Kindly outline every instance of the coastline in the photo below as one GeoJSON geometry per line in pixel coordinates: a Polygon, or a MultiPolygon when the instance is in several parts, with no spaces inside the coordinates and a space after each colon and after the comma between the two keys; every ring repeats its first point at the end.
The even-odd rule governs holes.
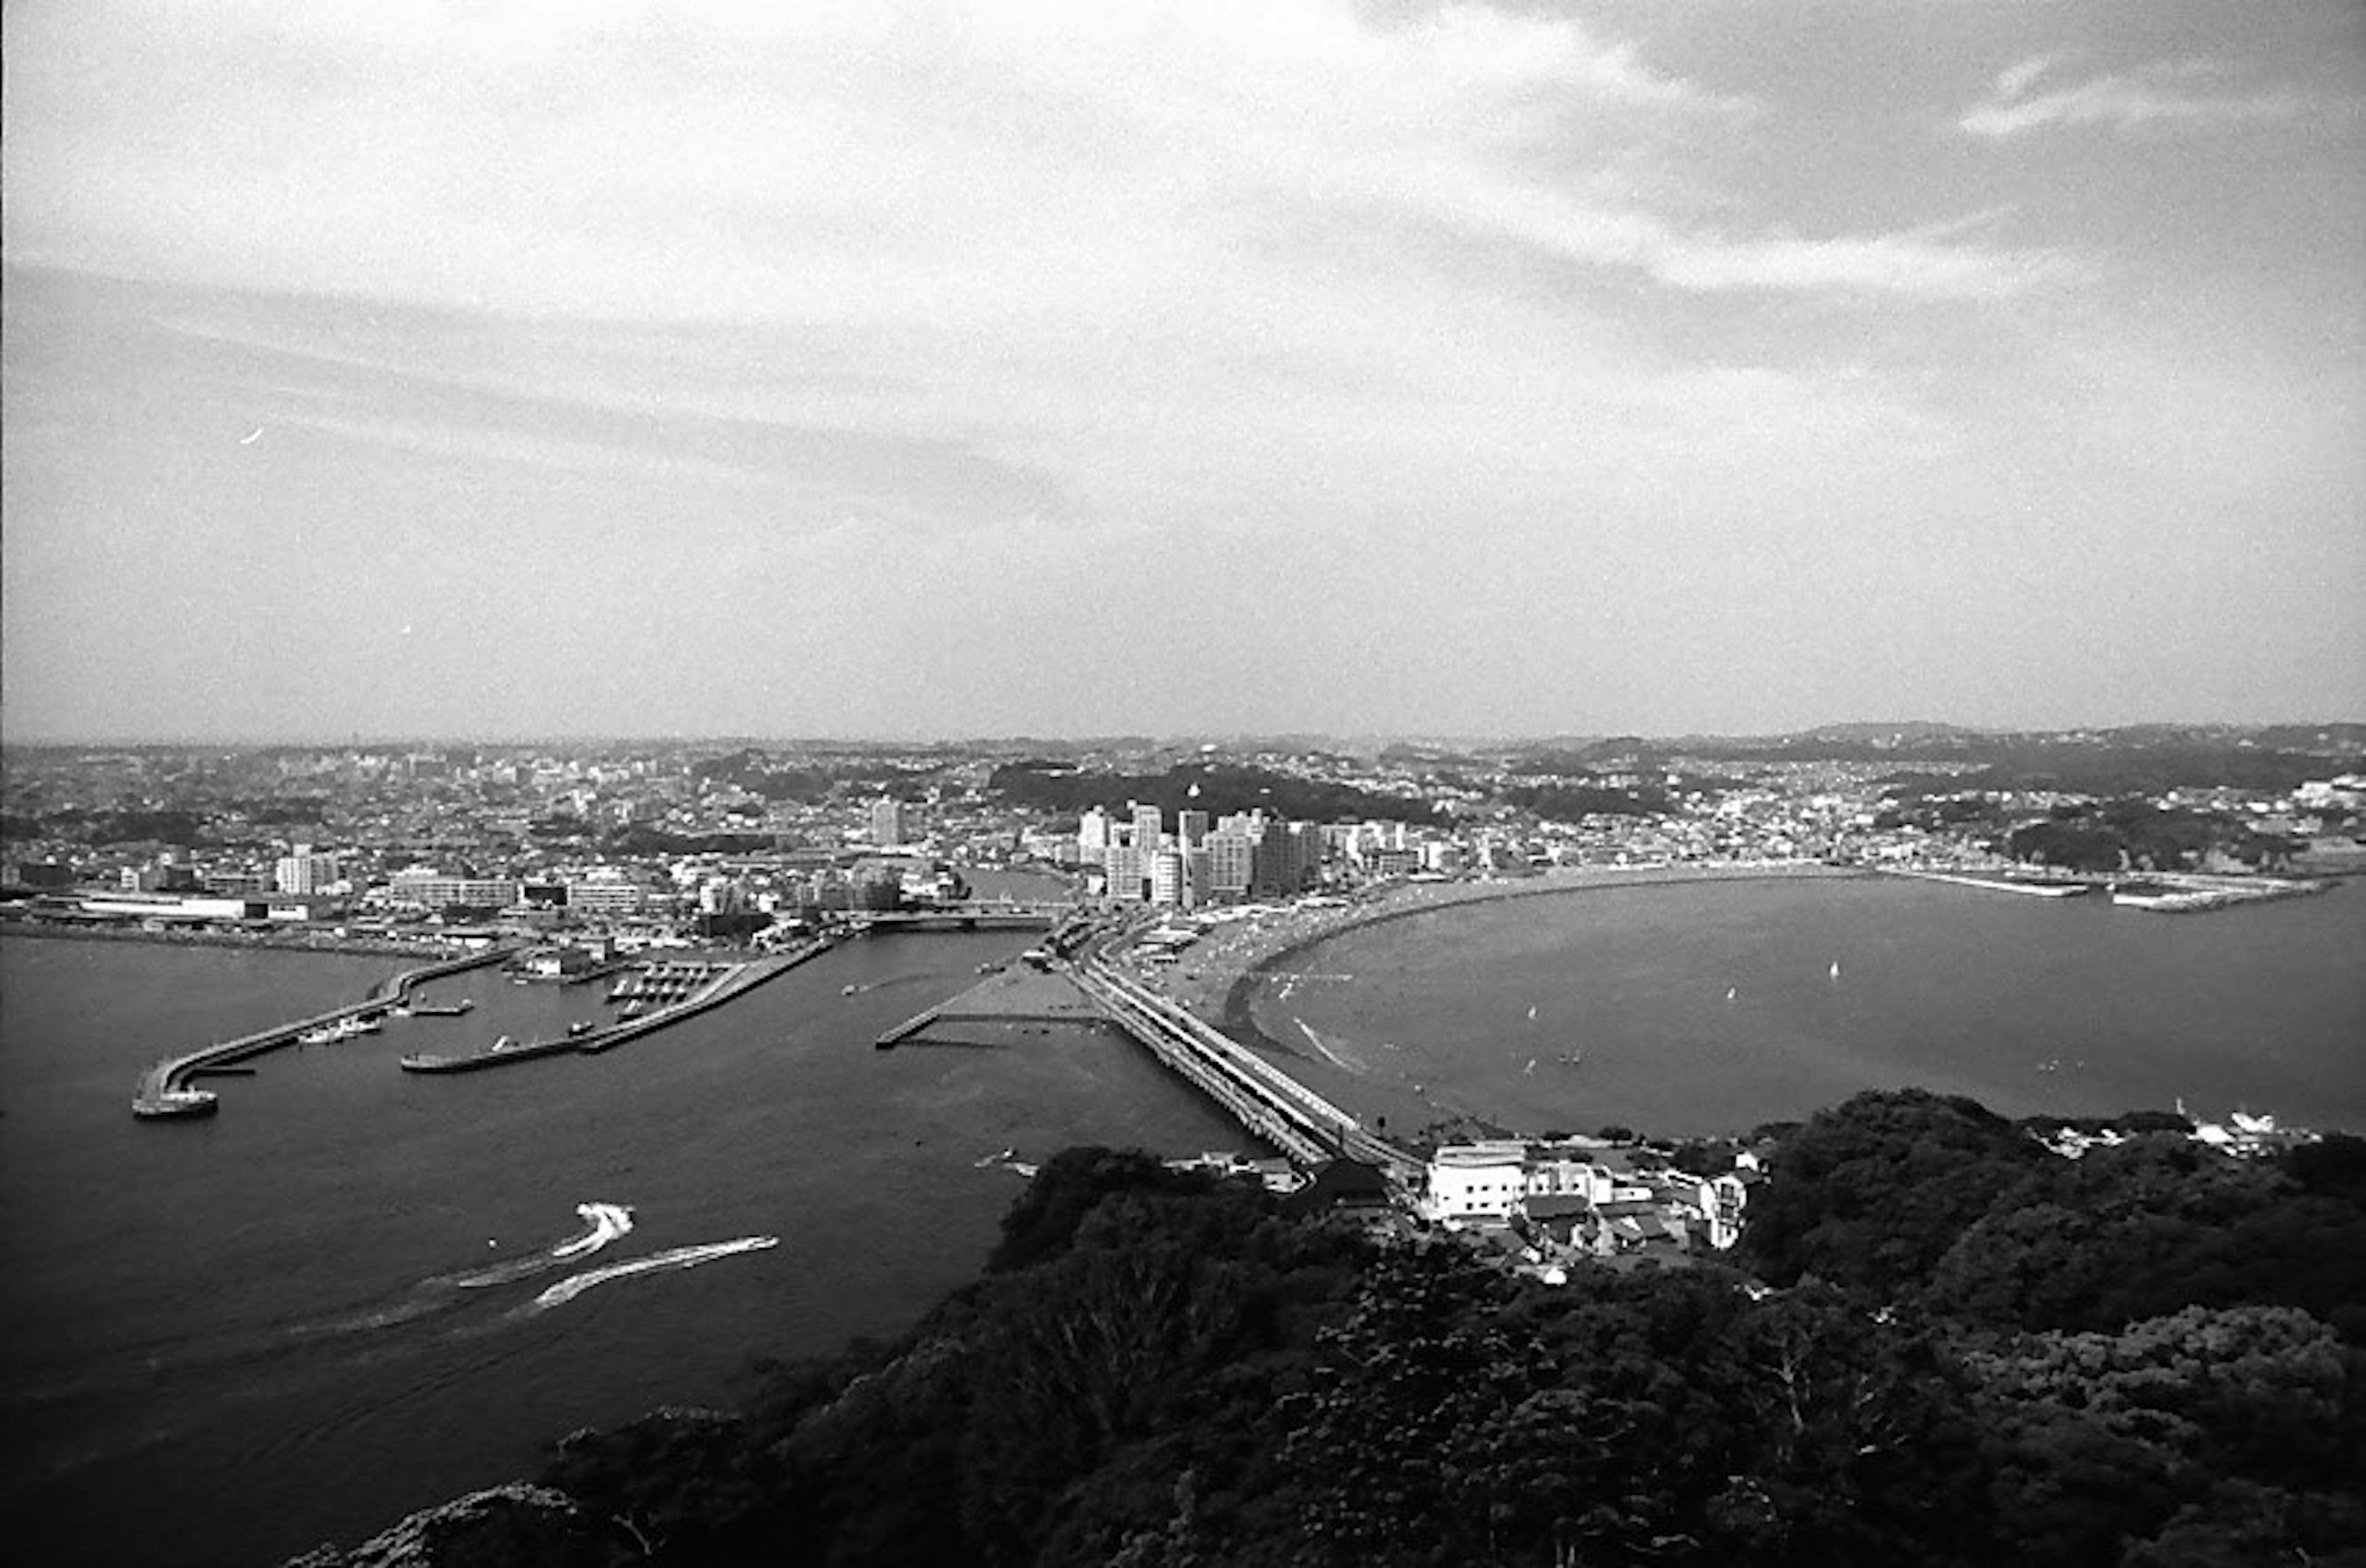
{"type": "Polygon", "coordinates": [[[1339,908],[1295,911],[1284,918],[1290,926],[1263,942],[1245,932],[1246,951],[1215,964],[1201,963],[1205,979],[1177,983],[1168,976],[1165,989],[1175,999],[1245,1046],[1285,1056],[1313,1060],[1303,1048],[1273,1038],[1257,1024],[1252,1011],[1256,986],[1279,964],[1328,939],[1357,930],[1472,904],[1643,886],[1782,879],[1847,880],[1876,874],[1859,868],[1832,866],[1820,862],[1773,862],[1709,865],[1628,866],[1554,871],[1532,878],[1471,883],[1406,884],[1391,889],[1377,899],[1339,908]]]}
{"type": "Polygon", "coordinates": [[[312,953],[377,957],[388,956],[428,960],[456,955],[460,949],[451,944],[432,945],[383,939],[331,936],[324,933],[251,933],[213,931],[153,931],[139,928],[0,918],[0,939],[48,940],[75,942],[126,942],[180,947],[209,947],[312,953]]]}

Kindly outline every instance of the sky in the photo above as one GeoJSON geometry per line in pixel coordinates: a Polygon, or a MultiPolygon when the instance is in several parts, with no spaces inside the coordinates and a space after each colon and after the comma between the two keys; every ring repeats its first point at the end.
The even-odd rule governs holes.
{"type": "Polygon", "coordinates": [[[2366,717],[2366,10],[2351,4],[1635,0],[1598,5],[1081,0],[851,5],[10,0],[0,147],[0,730],[9,740],[1323,732],[1451,736],[1759,731],[1887,717],[2006,727],[2366,717]]]}

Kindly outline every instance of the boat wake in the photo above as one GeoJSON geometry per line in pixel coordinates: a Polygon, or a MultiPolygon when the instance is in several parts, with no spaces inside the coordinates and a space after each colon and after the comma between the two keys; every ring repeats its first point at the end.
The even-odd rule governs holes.
{"type": "Polygon", "coordinates": [[[1298,1026],[1306,1036],[1309,1042],[1323,1057],[1337,1067],[1352,1073],[1360,1073],[1362,1068],[1358,1065],[1345,1059],[1324,1043],[1302,1019],[1292,1018],[1298,1026]]]}
{"type": "Polygon", "coordinates": [[[598,1251],[635,1228],[631,1210],[625,1205],[591,1201],[578,1206],[577,1212],[588,1227],[581,1233],[528,1257],[433,1281],[462,1289],[477,1289],[510,1283],[598,1251]]]}
{"type": "Polygon", "coordinates": [[[684,1269],[736,1254],[771,1248],[778,1245],[778,1236],[745,1236],[728,1241],[672,1248],[633,1260],[590,1269],[559,1281],[540,1292],[525,1311],[541,1312],[563,1305],[594,1286],[612,1280],[647,1273],[684,1269]]]}
{"type": "Polygon", "coordinates": [[[297,1325],[289,1332],[299,1338],[389,1328],[450,1309],[460,1298],[458,1293],[506,1285],[552,1270],[596,1252],[635,1229],[630,1207],[603,1201],[579,1204],[577,1212],[584,1222],[584,1230],[524,1257],[468,1271],[430,1276],[405,1290],[400,1295],[372,1309],[327,1321],[297,1325]]]}

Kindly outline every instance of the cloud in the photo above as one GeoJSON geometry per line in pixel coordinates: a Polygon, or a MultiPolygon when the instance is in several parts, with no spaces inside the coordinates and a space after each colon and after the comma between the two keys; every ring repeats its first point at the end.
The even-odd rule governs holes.
{"type": "Polygon", "coordinates": [[[2011,67],[1997,77],[1990,97],[1968,110],[1958,122],[1960,130],[1998,140],[2051,127],[2103,125],[2124,136],[2153,132],[2198,130],[2289,119],[2304,112],[2309,100],[2293,92],[2234,93],[2222,87],[2223,70],[2206,62],[2159,62],[2123,73],[2100,75],[2078,84],[2031,96],[2028,90],[2058,62],[2059,56],[2040,56],[2011,67]]]}
{"type": "Polygon", "coordinates": [[[1238,251],[1243,226],[1282,206],[1297,211],[1316,265],[1325,227],[1380,206],[1404,220],[1549,249],[1623,286],[1636,276],[1679,289],[1867,292],[1949,299],[2013,294],[2053,276],[2044,259],[1967,241],[1863,231],[1797,240],[1696,221],[1655,168],[1710,185],[1727,148],[1770,112],[1755,100],[1654,68],[1641,46],[1574,17],[1517,16],[1459,3],[1387,21],[1346,0],[1167,6],[1026,0],[931,6],[302,6],[228,0],[196,7],[124,0],[17,17],[8,107],[6,249],[18,260],[542,314],[1029,330],[1046,323],[1137,340],[1206,321],[1220,302],[1258,291],[1238,251]]]}

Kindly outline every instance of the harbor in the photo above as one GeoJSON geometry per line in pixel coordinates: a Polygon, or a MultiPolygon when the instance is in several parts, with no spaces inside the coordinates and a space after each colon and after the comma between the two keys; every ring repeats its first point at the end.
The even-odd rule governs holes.
{"type": "Polygon", "coordinates": [[[363,1032],[407,1001],[413,991],[432,981],[490,965],[515,955],[515,948],[493,947],[407,970],[379,984],[361,1001],[156,1062],[141,1073],[132,1103],[133,1115],[149,1121],[213,1115],[220,1110],[217,1095],[190,1086],[198,1076],[224,1076],[233,1066],[292,1044],[322,1043],[363,1032]]]}
{"type": "Polygon", "coordinates": [[[632,973],[609,996],[621,1006],[618,1021],[606,1025],[571,1025],[560,1037],[524,1042],[503,1035],[480,1051],[461,1055],[422,1053],[404,1055],[398,1065],[407,1074],[443,1075],[471,1072],[561,1055],[596,1055],[726,1004],[829,950],[834,942],[824,937],[775,955],[738,962],[672,960],[653,962],[632,973]]]}

